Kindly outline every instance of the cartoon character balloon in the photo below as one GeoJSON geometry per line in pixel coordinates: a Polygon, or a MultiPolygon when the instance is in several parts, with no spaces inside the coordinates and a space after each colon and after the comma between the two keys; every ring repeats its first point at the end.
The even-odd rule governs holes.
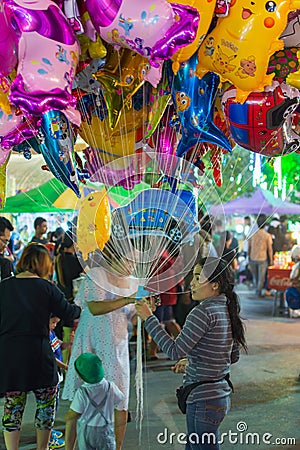
{"type": "MultiPolygon", "coordinates": [[[[181,123],[181,131],[182,137],[177,148],[177,155],[182,156],[190,149],[201,142],[206,142],[220,146],[226,150],[231,151],[231,146],[229,141],[226,137],[215,125],[213,121],[214,113],[214,104],[219,83],[219,76],[211,71],[200,80],[196,75],[195,72],[198,61],[197,53],[179,70],[172,83],[172,72],[170,75],[170,83],[172,87],[172,92],[173,102],[181,123]]],[[[168,68],[170,70],[170,64],[168,68]]]]}
{"type": "MultiPolygon", "coordinates": [[[[173,62],[172,67],[174,73],[177,74],[181,63],[187,61],[197,50],[205,36],[209,28],[213,17],[216,4],[216,0],[180,0],[180,5],[188,5],[194,7],[198,12],[200,19],[198,25],[196,37],[193,42],[183,47],[176,52],[171,58],[173,62]]],[[[172,2],[168,0],[170,4],[172,2]]]]}
{"type": "Polygon", "coordinates": [[[296,134],[292,132],[292,115],[299,105],[299,97],[290,98],[285,95],[278,83],[274,83],[274,85],[263,92],[252,92],[244,104],[237,103],[234,99],[236,94],[234,87],[225,92],[222,99],[222,103],[225,117],[233,139],[240,146],[254,152],[271,157],[284,155],[297,150],[300,146],[300,141],[296,134]]]}
{"type": "MultiPolygon", "coordinates": [[[[289,74],[286,79],[287,83],[294,87],[298,89],[300,89],[300,69],[296,70],[298,71],[289,74]]],[[[298,64],[298,68],[300,64],[300,50],[298,50],[297,52],[298,64]]]]}
{"type": "Polygon", "coordinates": [[[193,17],[198,16],[197,11],[189,6],[177,5],[175,14],[171,5],[165,0],[158,0],[155,2],[148,0],[138,3],[131,0],[111,0],[108,5],[107,0],[86,0],[86,6],[92,21],[97,31],[104,40],[114,45],[128,48],[135,51],[143,56],[149,57],[153,56],[153,61],[159,59],[167,59],[181,47],[194,40],[196,36],[197,27],[195,28],[193,17]],[[155,47],[155,45],[159,40],[159,45],[155,47]],[[168,44],[172,41],[172,47],[168,44]],[[152,56],[152,49],[154,52],[152,56]]]}
{"type": "Polygon", "coordinates": [[[279,2],[263,0],[254,2],[250,0],[237,0],[231,3],[230,11],[227,17],[219,19],[217,24],[213,31],[209,33],[201,45],[198,53],[199,59],[197,74],[201,76],[208,71],[213,71],[220,75],[222,81],[229,80],[236,88],[237,101],[244,102],[251,91],[263,91],[264,87],[272,84],[273,74],[266,75],[269,59],[273,53],[282,49],[284,45],[278,38],[285,28],[287,15],[291,11],[299,6],[299,0],[283,0],[279,2]]]}
{"type": "Polygon", "coordinates": [[[38,132],[37,126],[34,120],[30,120],[26,118],[20,114],[17,115],[14,107],[11,108],[11,113],[7,114],[0,108],[0,148],[8,150],[26,140],[30,139],[35,136],[38,132]]]}
{"type": "Polygon", "coordinates": [[[73,190],[79,198],[80,197],[77,174],[73,158],[73,146],[74,148],[73,135],[68,120],[62,112],[53,110],[46,113],[42,116],[41,128],[44,138],[44,142],[40,144],[41,152],[49,168],[57,179],[61,181],[73,190]]]}
{"type": "Polygon", "coordinates": [[[23,110],[26,114],[39,116],[52,109],[65,110],[68,114],[68,108],[75,107],[76,100],[72,95],[72,84],[78,60],[79,46],[72,29],[59,7],[53,2],[49,0],[36,0],[29,2],[22,0],[7,0],[4,8],[10,22],[18,36],[18,73],[11,87],[10,101],[16,106],[23,110]]]}
{"type": "Polygon", "coordinates": [[[297,48],[285,48],[277,52],[270,58],[269,63],[268,70],[268,74],[273,73],[275,74],[274,81],[281,83],[285,80],[290,73],[296,72],[299,67],[299,64],[297,56],[297,48]]]}
{"type": "Polygon", "coordinates": [[[110,225],[111,221],[110,216],[110,207],[105,188],[100,191],[90,193],[82,202],[78,217],[77,228],[77,244],[78,248],[82,253],[83,260],[87,260],[88,254],[98,249],[103,250],[105,244],[108,240],[110,236],[110,225]]]}
{"type": "Polygon", "coordinates": [[[101,84],[108,109],[110,129],[114,129],[120,118],[121,111],[124,106],[131,108],[132,106],[132,97],[143,84],[147,73],[156,69],[151,68],[149,61],[145,58],[135,52],[125,49],[121,49],[118,56],[118,64],[111,70],[109,69],[111,65],[109,59],[103,68],[94,75],[95,79],[101,84]]]}
{"type": "Polygon", "coordinates": [[[286,27],[280,37],[284,42],[284,46],[288,48],[289,47],[300,47],[300,9],[299,9],[289,13],[288,17],[288,21],[286,27]]]}

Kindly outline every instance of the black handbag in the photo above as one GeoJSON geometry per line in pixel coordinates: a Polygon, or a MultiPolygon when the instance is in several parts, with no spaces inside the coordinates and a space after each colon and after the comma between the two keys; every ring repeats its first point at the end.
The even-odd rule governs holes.
{"type": "Polygon", "coordinates": [[[186,414],[186,412],[187,404],[186,406],[187,399],[191,391],[198,386],[204,384],[211,383],[215,383],[221,381],[225,379],[228,383],[232,390],[233,391],[234,391],[233,386],[230,380],[230,377],[229,372],[226,376],[218,380],[209,380],[193,383],[186,386],[180,386],[180,387],[176,389],[176,395],[178,403],[178,406],[180,410],[183,414],[186,414]]]}

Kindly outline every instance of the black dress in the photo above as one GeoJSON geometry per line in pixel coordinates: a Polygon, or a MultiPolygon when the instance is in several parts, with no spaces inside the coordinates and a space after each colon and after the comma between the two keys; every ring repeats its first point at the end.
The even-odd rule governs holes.
{"type": "Polygon", "coordinates": [[[1,363],[0,380],[0,393],[3,394],[8,391],[20,391],[27,392],[35,389],[53,386],[57,384],[57,369],[56,364],[49,340],[49,321],[51,312],[64,320],[74,320],[80,316],[80,307],[69,304],[59,289],[49,281],[39,278],[17,278],[13,277],[0,282],[0,359],[1,363]]]}

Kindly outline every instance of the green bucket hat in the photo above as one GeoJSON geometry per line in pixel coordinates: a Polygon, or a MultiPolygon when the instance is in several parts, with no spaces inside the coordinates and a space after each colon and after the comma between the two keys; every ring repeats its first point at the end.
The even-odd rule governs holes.
{"type": "Polygon", "coordinates": [[[102,362],[98,356],[92,353],[83,353],[76,359],[74,365],[77,372],[81,379],[88,383],[92,384],[100,382],[104,377],[104,370],[102,364],[102,362]]]}

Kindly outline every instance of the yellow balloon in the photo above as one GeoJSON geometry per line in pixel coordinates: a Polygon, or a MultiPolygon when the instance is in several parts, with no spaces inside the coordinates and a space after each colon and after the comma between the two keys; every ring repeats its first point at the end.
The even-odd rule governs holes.
{"type": "Polygon", "coordinates": [[[84,260],[88,260],[88,254],[93,252],[98,249],[103,250],[105,243],[109,240],[111,227],[110,207],[105,187],[101,191],[93,192],[88,195],[82,202],[82,205],[79,212],[77,226],[77,247],[81,252],[84,260]]]}
{"type": "Polygon", "coordinates": [[[108,163],[118,158],[134,154],[135,150],[135,130],[126,133],[116,134],[111,133],[106,120],[102,121],[97,117],[93,116],[90,124],[83,121],[78,130],[80,135],[90,146],[99,150],[99,155],[104,164],[108,163]]]}
{"type": "Polygon", "coordinates": [[[7,165],[9,161],[10,157],[10,153],[8,157],[5,162],[5,163],[0,166],[0,210],[4,208],[5,207],[6,199],[6,175],[7,165]]]}
{"type": "MultiPolygon", "coordinates": [[[[295,88],[300,89],[300,68],[298,71],[291,73],[287,76],[286,80],[288,84],[295,88]]],[[[297,57],[300,65],[300,51],[297,51],[297,57]]]]}
{"type": "Polygon", "coordinates": [[[300,6],[299,0],[282,0],[278,2],[259,0],[254,2],[249,0],[233,0],[230,7],[229,16],[219,19],[217,25],[210,34],[206,36],[198,51],[198,57],[199,61],[196,73],[201,77],[208,71],[213,71],[220,75],[222,81],[229,80],[237,89],[236,100],[243,103],[252,91],[263,91],[265,86],[271,85],[274,74],[266,75],[269,58],[277,51],[283,49],[284,43],[279,37],[285,28],[288,13],[300,6]]]}
{"type": "Polygon", "coordinates": [[[132,97],[143,84],[145,75],[150,71],[151,67],[148,60],[135,52],[128,49],[122,48],[119,52],[119,64],[116,65],[116,56],[114,52],[110,53],[105,66],[103,70],[101,70],[94,75],[95,79],[102,85],[104,97],[107,105],[109,118],[109,125],[112,130],[116,127],[120,118],[121,111],[125,105],[129,110],[132,106],[132,97]],[[111,71],[110,67],[114,68],[111,71]]]}
{"type": "MultiPolygon", "coordinates": [[[[216,0],[181,0],[177,3],[184,5],[192,6],[197,10],[200,16],[200,19],[196,37],[194,41],[190,44],[178,50],[171,58],[173,62],[172,67],[174,73],[177,74],[181,63],[188,60],[197,50],[201,43],[205,37],[209,28],[213,17],[216,4],[216,0]]],[[[173,0],[168,0],[169,3],[174,3],[173,0]]]]}

